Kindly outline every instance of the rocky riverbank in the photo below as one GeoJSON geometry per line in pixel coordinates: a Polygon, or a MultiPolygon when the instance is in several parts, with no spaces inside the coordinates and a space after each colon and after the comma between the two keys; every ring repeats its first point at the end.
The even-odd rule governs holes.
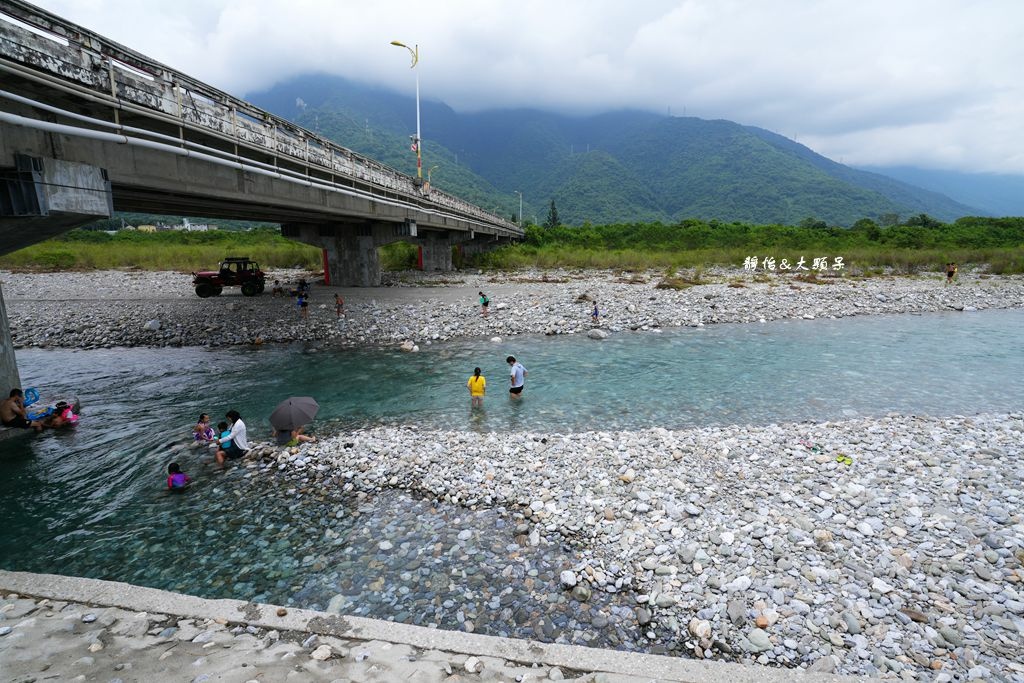
{"type": "Polygon", "coordinates": [[[586,559],[561,571],[561,588],[584,615],[595,593],[626,593],[635,604],[636,649],[843,673],[929,680],[1024,680],[1024,488],[1020,466],[1024,414],[937,418],[892,415],[881,420],[609,433],[501,435],[385,428],[361,431],[288,451],[263,446],[258,452],[262,469],[277,470],[312,491],[324,487],[367,494],[395,488],[472,508],[504,505],[516,513],[508,535],[518,545],[569,544],[586,559]]]}
{"type": "MultiPolygon", "coordinates": [[[[592,300],[599,302],[601,328],[608,333],[716,323],[954,310],[1024,307],[1024,277],[961,274],[958,284],[947,287],[942,276],[855,278],[831,278],[808,282],[789,276],[717,273],[702,276],[703,285],[680,284],[684,289],[658,288],[664,274],[625,275],[611,272],[520,272],[509,274],[473,274],[462,272],[435,275],[389,274],[390,286],[366,289],[341,289],[314,285],[309,319],[302,319],[291,298],[265,295],[249,298],[230,290],[220,297],[200,300],[192,291],[187,273],[110,271],[89,273],[32,274],[0,272],[16,347],[107,348],[119,346],[217,346],[301,341],[321,346],[392,345],[408,340],[418,344],[449,339],[534,334],[573,334],[591,330],[592,300]],[[480,317],[476,292],[485,291],[492,299],[489,318],[480,317]],[[346,317],[337,318],[333,294],[344,295],[346,317]]],[[[308,273],[280,270],[269,277],[291,284],[308,273]]]]}

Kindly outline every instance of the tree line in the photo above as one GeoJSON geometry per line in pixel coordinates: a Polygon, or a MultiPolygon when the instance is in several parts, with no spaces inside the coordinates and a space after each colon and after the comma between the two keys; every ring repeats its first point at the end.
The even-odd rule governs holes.
{"type": "Polygon", "coordinates": [[[673,223],[622,223],[573,227],[560,225],[556,206],[553,200],[543,226],[526,225],[526,243],[537,247],[556,246],[596,249],[644,249],[673,251],[701,249],[760,248],[808,248],[812,247],[851,248],[858,247],[908,249],[1021,247],[1024,243],[1024,218],[964,217],[950,223],[944,223],[922,213],[901,221],[896,216],[883,216],[881,221],[863,218],[849,228],[831,226],[810,217],[797,225],[757,224],[711,220],[688,219],[673,223]]]}

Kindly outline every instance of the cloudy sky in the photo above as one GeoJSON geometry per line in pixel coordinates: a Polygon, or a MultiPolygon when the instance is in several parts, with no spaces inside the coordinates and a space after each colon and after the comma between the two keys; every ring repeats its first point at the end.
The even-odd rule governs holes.
{"type": "Polygon", "coordinates": [[[1024,2],[1017,0],[604,0],[233,0],[35,0],[36,4],[236,95],[257,91],[296,74],[319,70],[412,93],[408,54],[388,44],[392,39],[419,45],[422,95],[463,111],[525,106],[583,114],[627,107],[765,126],[846,164],[906,165],[977,172],[1024,173],[1024,2]]]}

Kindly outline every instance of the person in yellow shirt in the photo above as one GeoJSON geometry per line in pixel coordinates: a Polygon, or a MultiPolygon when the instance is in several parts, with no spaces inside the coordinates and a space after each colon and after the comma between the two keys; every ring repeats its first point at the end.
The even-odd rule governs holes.
{"type": "Polygon", "coordinates": [[[481,368],[475,367],[473,375],[467,380],[467,385],[471,398],[471,407],[482,407],[483,403],[483,399],[486,389],[486,380],[481,374],[481,368]]]}

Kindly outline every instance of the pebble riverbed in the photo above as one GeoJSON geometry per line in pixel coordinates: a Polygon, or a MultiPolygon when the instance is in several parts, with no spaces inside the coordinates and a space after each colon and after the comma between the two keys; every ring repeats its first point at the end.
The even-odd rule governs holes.
{"type": "MultiPolygon", "coordinates": [[[[390,428],[369,429],[288,450],[261,447],[250,466],[278,471],[306,492],[328,489],[372,496],[395,489],[474,510],[500,507],[512,513],[505,540],[523,548],[570,546],[579,558],[558,573],[567,621],[555,631],[535,635],[568,643],[565,623],[582,632],[637,628],[629,649],[915,680],[1024,680],[1024,489],[1021,465],[1024,413],[941,418],[892,415],[881,419],[822,423],[604,433],[500,435],[390,428]],[[592,610],[594,597],[602,594],[627,596],[616,610],[592,610]]],[[[507,624],[500,599],[476,611],[475,629],[490,620],[507,624]]],[[[327,608],[342,610],[347,598],[340,594],[327,608]]],[[[410,580],[411,593],[423,589],[410,580]]]]}
{"type": "MultiPolygon", "coordinates": [[[[418,566],[383,588],[382,601],[423,601],[419,619],[453,628],[515,635],[499,585],[526,582],[540,606],[531,616],[533,637],[690,656],[914,680],[1024,680],[1024,472],[1021,465],[1024,414],[1007,405],[1008,413],[944,417],[899,416],[838,422],[610,432],[497,434],[382,427],[339,435],[289,451],[263,446],[219,483],[271,479],[279,496],[295,496],[294,513],[321,522],[337,508],[326,492],[355,498],[367,512],[397,495],[424,520],[423,537],[445,548],[470,548],[454,556],[465,571],[502,566],[484,595],[461,599],[433,594],[418,566]],[[495,539],[460,538],[456,522],[431,527],[438,514],[469,519],[482,514],[495,530],[495,539]]],[[[180,273],[115,273],[1,276],[17,346],[90,348],[139,345],[221,345],[300,340],[317,345],[370,345],[535,333],[566,334],[590,331],[588,297],[600,301],[605,332],[728,322],[1024,306],[1024,278],[962,275],[960,284],[947,288],[940,277],[851,279],[822,284],[748,276],[712,276],[717,282],[681,290],[655,289],[659,274],[622,278],[615,273],[399,276],[394,287],[345,291],[347,319],[336,321],[330,289],[315,288],[310,321],[300,321],[289,299],[228,297],[199,301],[180,273]],[[492,315],[483,320],[474,301],[478,289],[492,295],[492,315]]],[[[298,599],[332,610],[371,613],[340,574],[329,581],[291,584],[298,599]]],[[[376,546],[388,566],[408,561],[417,529],[396,528],[376,546]]],[[[324,563],[315,550],[296,554],[297,569],[324,563]]]]}
{"type": "MultiPolygon", "coordinates": [[[[387,274],[388,288],[338,289],[314,285],[309,318],[300,319],[292,298],[265,295],[249,298],[232,289],[219,297],[200,299],[192,292],[190,275],[170,272],[106,271],[102,272],[36,274],[0,272],[0,278],[16,347],[108,348],[122,346],[216,346],[300,341],[321,346],[397,345],[405,341],[421,344],[460,338],[501,337],[524,334],[582,334],[592,329],[590,300],[597,299],[601,312],[600,331],[608,333],[717,323],[916,312],[1024,307],[1024,277],[961,274],[958,284],[948,287],[938,273],[914,277],[828,278],[821,284],[800,281],[791,276],[716,272],[703,276],[709,283],[678,290],[656,288],[664,274],[624,274],[609,272],[526,271],[508,274],[387,274]],[[476,292],[485,291],[493,300],[489,317],[480,317],[476,292]],[[339,291],[346,298],[346,317],[338,321],[333,297],[339,291]]],[[[271,272],[268,282],[279,279],[286,285],[310,274],[298,271],[271,272]]]]}

